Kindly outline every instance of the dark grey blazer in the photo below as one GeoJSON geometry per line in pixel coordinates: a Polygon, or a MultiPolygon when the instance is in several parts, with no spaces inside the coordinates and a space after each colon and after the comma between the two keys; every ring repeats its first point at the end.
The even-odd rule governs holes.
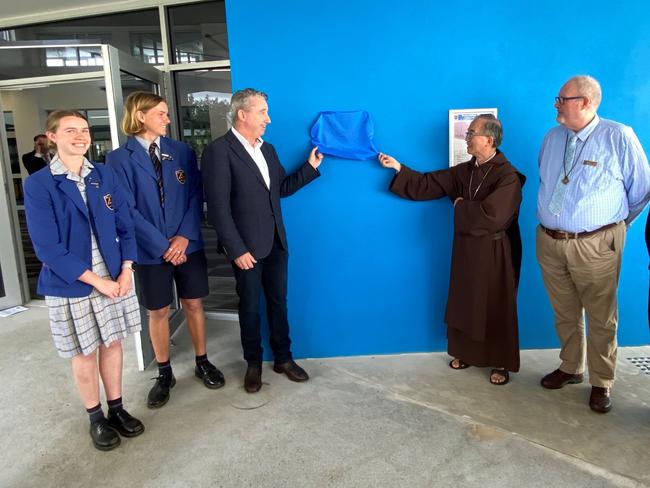
{"type": "Polygon", "coordinates": [[[303,164],[294,174],[287,175],[281,164],[274,148],[271,144],[264,142],[261,149],[269,169],[270,187],[269,191],[257,166],[242,144],[232,132],[228,131],[225,135],[211,142],[204,150],[201,160],[201,168],[208,211],[208,221],[215,228],[220,244],[231,261],[249,251],[256,259],[266,257],[271,251],[276,230],[283,247],[288,250],[286,235],[281,209],[280,198],[289,196],[319,176],[320,172],[308,163],[303,164]]]}

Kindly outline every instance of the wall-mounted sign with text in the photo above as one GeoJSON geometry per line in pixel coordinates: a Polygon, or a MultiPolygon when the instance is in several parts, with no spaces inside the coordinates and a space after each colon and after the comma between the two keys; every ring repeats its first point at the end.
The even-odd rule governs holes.
{"type": "Polygon", "coordinates": [[[449,110],[449,166],[452,167],[468,160],[472,157],[467,153],[465,135],[471,123],[478,115],[485,114],[491,114],[497,117],[497,108],[482,108],[478,109],[455,109],[449,110]]]}

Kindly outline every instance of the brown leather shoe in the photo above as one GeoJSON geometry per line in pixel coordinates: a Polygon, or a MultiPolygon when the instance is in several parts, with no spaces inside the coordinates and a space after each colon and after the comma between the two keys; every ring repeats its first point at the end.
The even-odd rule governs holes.
{"type": "Polygon", "coordinates": [[[599,413],[606,413],[610,411],[612,407],[612,403],[609,388],[598,387],[592,386],[592,389],[589,402],[589,405],[592,410],[599,413]]]}
{"type": "Polygon", "coordinates": [[[244,382],[244,386],[245,390],[249,393],[256,393],[261,389],[262,385],[261,374],[262,376],[262,369],[260,365],[249,364],[245,375],[244,382]]]}
{"type": "Polygon", "coordinates": [[[572,374],[566,373],[556,368],[556,370],[542,378],[541,384],[544,388],[551,389],[559,389],[568,384],[578,384],[583,382],[584,376],[583,374],[572,374]]]}
{"type": "Polygon", "coordinates": [[[285,374],[291,381],[300,382],[308,381],[309,377],[305,370],[296,364],[292,359],[288,361],[283,363],[278,364],[274,364],[273,370],[277,373],[281,374],[285,374]]]}

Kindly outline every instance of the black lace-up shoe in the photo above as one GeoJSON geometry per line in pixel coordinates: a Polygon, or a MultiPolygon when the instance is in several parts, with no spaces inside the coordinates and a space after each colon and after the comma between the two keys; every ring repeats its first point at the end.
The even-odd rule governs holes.
{"type": "Polygon", "coordinates": [[[120,445],[121,441],[120,437],[117,432],[109,425],[107,420],[104,418],[97,422],[91,423],[90,428],[90,434],[95,448],[99,450],[106,451],[112,450],[120,445]]]}
{"type": "Polygon", "coordinates": [[[107,418],[108,424],[119,432],[121,436],[130,437],[136,437],[144,432],[144,426],[141,421],[133,417],[126,410],[122,409],[117,411],[113,411],[109,410],[107,418]]]}
{"type": "Polygon", "coordinates": [[[167,379],[163,376],[159,376],[154,378],[156,381],[154,385],[151,389],[148,394],[147,406],[153,409],[162,407],[168,402],[170,394],[170,389],[174,387],[176,383],[174,375],[172,373],[171,380],[167,379]]]}
{"type": "Polygon", "coordinates": [[[195,368],[195,376],[203,381],[203,384],[210,389],[217,389],[223,387],[225,383],[225,378],[221,371],[208,361],[201,361],[195,368]]]}

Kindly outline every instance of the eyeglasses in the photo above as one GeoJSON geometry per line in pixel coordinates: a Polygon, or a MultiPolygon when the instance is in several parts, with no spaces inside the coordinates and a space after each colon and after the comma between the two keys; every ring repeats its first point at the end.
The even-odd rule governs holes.
{"type": "Polygon", "coordinates": [[[465,134],[465,140],[467,140],[471,139],[475,136],[486,136],[483,134],[477,133],[476,131],[472,130],[468,130],[465,134]]]}
{"type": "Polygon", "coordinates": [[[576,96],[568,97],[556,96],[555,98],[555,102],[556,102],[560,105],[564,105],[566,101],[571,100],[583,99],[586,97],[582,96],[576,96]]]}

